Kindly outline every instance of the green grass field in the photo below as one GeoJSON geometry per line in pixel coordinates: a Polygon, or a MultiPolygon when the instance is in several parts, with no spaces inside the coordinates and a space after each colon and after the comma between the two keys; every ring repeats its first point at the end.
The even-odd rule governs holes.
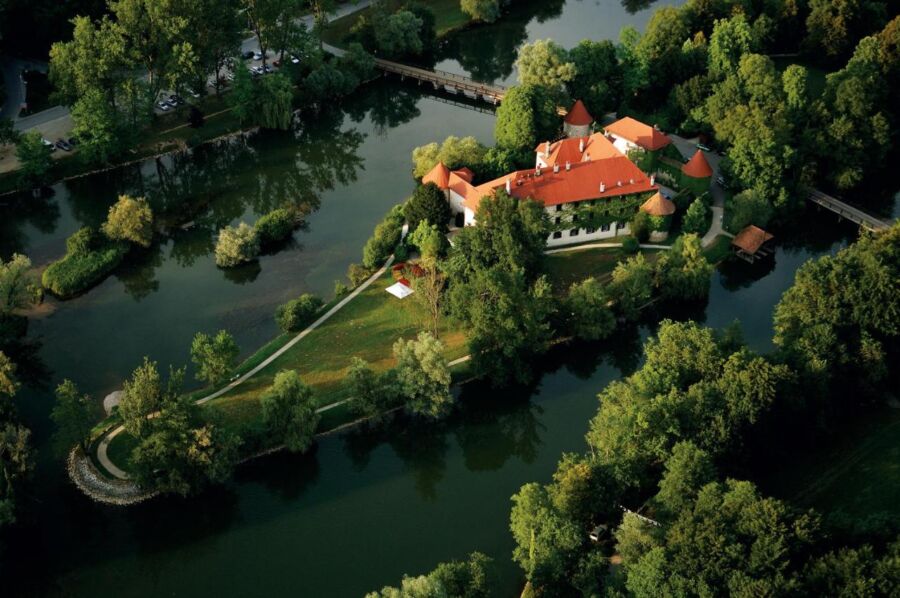
{"type": "MultiPolygon", "coordinates": [[[[557,293],[561,293],[567,290],[573,283],[581,281],[589,277],[605,280],[611,274],[618,262],[630,256],[618,248],[589,248],[579,249],[548,255],[546,259],[548,276],[557,293]]],[[[646,259],[651,262],[655,260],[661,250],[641,250],[646,259]]],[[[617,242],[615,238],[609,242],[617,242]]]]}
{"type": "MultiPolygon", "coordinates": [[[[203,405],[204,409],[214,410],[216,421],[239,434],[262,430],[262,421],[259,399],[271,384],[276,373],[285,369],[297,370],[305,382],[312,387],[318,406],[324,406],[348,398],[343,382],[352,357],[364,358],[377,371],[387,370],[395,364],[391,348],[398,338],[413,338],[425,325],[423,309],[411,297],[401,301],[388,294],[384,289],[395,282],[388,271],[336,314],[253,377],[230,392],[203,405]]],[[[439,336],[445,345],[448,361],[467,355],[465,335],[454,322],[444,319],[439,336]]],[[[120,467],[128,471],[127,458],[134,446],[134,439],[124,432],[113,439],[109,447],[110,459],[120,467]]],[[[327,411],[320,425],[320,431],[331,429],[353,419],[345,405],[327,411]]],[[[283,335],[256,353],[237,369],[242,372],[249,370],[291,337],[283,335]]],[[[192,392],[191,398],[200,398],[210,391],[192,392]]]]}
{"type": "MultiPolygon", "coordinates": [[[[441,37],[456,29],[463,27],[470,22],[470,18],[460,10],[460,4],[458,0],[425,0],[421,2],[433,11],[435,18],[435,25],[437,36],[441,37]]],[[[372,9],[368,7],[335,20],[330,23],[323,36],[325,42],[334,45],[343,45],[352,27],[357,21],[360,16],[368,16],[372,9]]],[[[389,11],[395,10],[405,2],[401,0],[385,0],[384,3],[389,11]]]]}

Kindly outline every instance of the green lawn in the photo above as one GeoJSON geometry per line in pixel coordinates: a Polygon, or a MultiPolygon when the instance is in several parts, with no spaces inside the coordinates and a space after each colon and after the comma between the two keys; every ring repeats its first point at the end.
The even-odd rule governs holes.
{"type": "MultiPolygon", "coordinates": [[[[573,283],[592,277],[603,279],[609,276],[619,262],[625,260],[629,255],[619,248],[590,248],[579,249],[548,255],[546,259],[548,276],[557,292],[564,292],[573,283]]],[[[654,261],[661,250],[641,250],[648,261],[654,261]]]]}
{"type": "MultiPolygon", "coordinates": [[[[356,356],[367,360],[376,371],[384,371],[394,365],[392,346],[398,338],[412,338],[424,327],[423,311],[413,298],[398,300],[384,290],[394,282],[388,271],[336,314],[253,377],[232,391],[204,405],[204,409],[214,410],[215,420],[239,434],[260,430],[262,426],[259,398],[271,384],[275,374],[282,369],[296,369],[305,382],[313,388],[318,405],[324,406],[349,397],[342,383],[352,357],[356,356]]],[[[440,336],[447,348],[446,355],[450,361],[468,353],[464,334],[453,321],[444,320],[440,336]]],[[[127,460],[122,456],[130,454],[135,441],[123,432],[112,440],[109,447],[110,460],[127,471],[127,460]]],[[[353,419],[345,405],[325,412],[319,431],[328,430],[353,419]]],[[[240,366],[237,371],[248,371],[291,337],[283,335],[262,349],[240,366]]],[[[455,373],[457,377],[465,373],[467,369],[461,365],[455,373]]],[[[209,391],[196,391],[191,396],[197,399],[209,391]]]]}
{"type": "MultiPolygon", "coordinates": [[[[421,2],[434,12],[436,32],[439,38],[454,30],[465,26],[470,22],[470,18],[460,10],[460,0],[425,0],[421,2]]],[[[361,10],[332,21],[323,35],[324,41],[333,45],[343,45],[352,27],[361,15],[368,16],[371,12],[371,6],[361,10]]],[[[389,12],[395,10],[403,4],[403,0],[383,0],[389,12]]]]}

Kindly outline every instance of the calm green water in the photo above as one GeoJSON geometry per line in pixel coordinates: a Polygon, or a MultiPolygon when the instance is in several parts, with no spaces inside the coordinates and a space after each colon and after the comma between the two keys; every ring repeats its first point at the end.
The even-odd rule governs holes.
{"type": "MultiPolygon", "coordinates": [[[[52,301],[31,322],[28,338],[33,359],[23,360],[23,373],[30,382],[17,401],[41,453],[24,524],[0,538],[1,595],[148,596],[248,595],[355,596],[477,549],[496,558],[505,589],[514,595],[520,576],[509,557],[512,545],[508,530],[509,496],[527,481],[548,479],[562,451],[584,450],[583,436],[601,387],[637,367],[644,328],[621,332],[610,347],[591,345],[559,351],[541,361],[536,386],[496,392],[474,384],[460,390],[465,407],[451,420],[429,427],[398,420],[386,428],[324,438],[311,456],[275,456],[242,467],[232,483],[190,500],[165,499],[125,510],[94,505],[70,486],[49,443],[51,388],[68,376],[101,401],[146,354],[165,364],[184,364],[193,333],[228,328],[247,354],[276,333],[271,311],[287,298],[309,291],[327,296],[385,211],[412,190],[410,149],[454,133],[490,141],[494,117],[452,106],[390,82],[379,82],[343,105],[300,124],[294,133],[257,135],[57,187],[53,199],[0,208],[0,255],[23,251],[40,264],[61,255],[66,237],[83,224],[99,224],[118,193],[146,194],[160,214],[192,212],[193,226],[164,233],[161,241],[89,293],[66,303],[52,301]],[[294,235],[294,243],[248,267],[227,274],[215,267],[211,254],[214,232],[225,224],[251,220],[287,198],[311,207],[306,228],[294,235]]],[[[791,234],[792,246],[781,246],[773,264],[759,268],[733,267],[717,273],[708,305],[691,315],[714,327],[741,319],[748,342],[759,351],[770,348],[772,309],[799,265],[809,257],[836,250],[856,233],[825,215],[811,215],[802,233],[791,234]]],[[[643,25],[648,12],[630,13],[615,2],[568,2],[559,13],[525,22],[526,40],[554,35],[569,46],[583,36],[610,37],[624,24],[643,25]]],[[[497,58],[498,45],[480,50],[485,65],[497,58]]],[[[479,30],[486,40],[495,29],[479,30]]]]}

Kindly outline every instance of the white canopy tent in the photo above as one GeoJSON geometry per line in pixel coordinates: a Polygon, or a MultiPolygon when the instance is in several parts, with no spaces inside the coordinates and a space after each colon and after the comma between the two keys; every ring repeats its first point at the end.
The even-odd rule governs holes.
{"type": "Polygon", "coordinates": [[[403,299],[410,295],[414,292],[410,287],[400,282],[398,282],[386,288],[386,291],[399,299],[403,299]]]}

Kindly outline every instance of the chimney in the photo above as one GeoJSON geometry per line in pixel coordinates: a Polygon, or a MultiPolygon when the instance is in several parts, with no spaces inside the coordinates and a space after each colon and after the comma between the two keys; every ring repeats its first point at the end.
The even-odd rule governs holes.
{"type": "Polygon", "coordinates": [[[629,184],[634,184],[634,179],[632,178],[629,179],[629,184]]]}
{"type": "Polygon", "coordinates": [[[618,180],[617,185],[618,187],[622,187],[622,181],[620,180],[618,180]]]}
{"type": "Polygon", "coordinates": [[[605,191],[605,183],[601,181],[600,186],[600,193],[604,193],[605,191]]]}
{"type": "Polygon", "coordinates": [[[541,176],[541,169],[539,166],[536,168],[535,175],[537,177],[541,176]]]}
{"type": "Polygon", "coordinates": [[[566,171],[570,171],[571,167],[571,163],[568,161],[566,161],[566,165],[565,167],[566,171]]]}
{"type": "Polygon", "coordinates": [[[584,143],[584,139],[581,139],[579,143],[579,152],[582,153],[584,152],[584,147],[585,147],[584,143]]]}
{"type": "Polygon", "coordinates": [[[545,154],[549,156],[550,152],[551,144],[548,139],[548,141],[545,142],[545,154]]]}
{"type": "Polygon", "coordinates": [[[655,184],[655,174],[651,174],[650,179],[650,184],[651,186],[655,184]]]}
{"type": "Polygon", "coordinates": [[[511,191],[511,183],[509,178],[507,178],[505,184],[505,189],[507,194],[509,194],[511,191]]]}
{"type": "Polygon", "coordinates": [[[554,163],[553,170],[554,173],[558,173],[559,171],[559,165],[554,163]]]}

